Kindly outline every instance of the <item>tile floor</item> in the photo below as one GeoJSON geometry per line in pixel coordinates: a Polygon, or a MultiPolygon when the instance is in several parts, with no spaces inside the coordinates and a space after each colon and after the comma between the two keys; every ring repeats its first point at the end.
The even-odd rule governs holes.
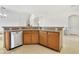
{"type": "Polygon", "coordinates": [[[39,45],[24,45],[15,49],[8,51],[7,51],[3,48],[2,47],[2,41],[0,36],[0,53],[3,54],[78,54],[79,52],[79,36],[64,36],[63,43],[63,48],[62,48],[60,53],[55,51],[39,45]]]}
{"type": "Polygon", "coordinates": [[[79,36],[64,36],[63,43],[63,47],[61,51],[61,53],[66,53],[75,54],[79,54],[79,36]]]}

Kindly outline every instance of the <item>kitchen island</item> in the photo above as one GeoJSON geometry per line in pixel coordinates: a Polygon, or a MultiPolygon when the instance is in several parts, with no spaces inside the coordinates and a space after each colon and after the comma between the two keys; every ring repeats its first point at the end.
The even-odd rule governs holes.
{"type": "MultiPolygon", "coordinates": [[[[5,27],[3,27],[4,28],[4,45],[5,45],[5,47],[7,50],[11,50],[12,48],[11,48],[11,32],[22,32],[22,44],[21,45],[28,45],[29,44],[30,45],[30,44],[40,44],[40,45],[50,48],[50,49],[56,50],[56,51],[61,51],[61,48],[62,48],[62,39],[63,39],[63,27],[11,27],[9,26],[7,27],[5,26],[5,27]]],[[[16,39],[17,42],[17,39],[16,39]]],[[[19,46],[20,46],[20,45],[19,46]]],[[[18,47],[18,46],[17,46],[18,47]]]]}

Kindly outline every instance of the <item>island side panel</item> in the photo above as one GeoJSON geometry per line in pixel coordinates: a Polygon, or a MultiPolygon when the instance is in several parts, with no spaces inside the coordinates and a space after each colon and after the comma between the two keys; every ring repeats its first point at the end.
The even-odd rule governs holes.
{"type": "Polygon", "coordinates": [[[4,32],[4,38],[5,48],[8,50],[10,50],[11,46],[10,34],[10,32],[4,32]]]}

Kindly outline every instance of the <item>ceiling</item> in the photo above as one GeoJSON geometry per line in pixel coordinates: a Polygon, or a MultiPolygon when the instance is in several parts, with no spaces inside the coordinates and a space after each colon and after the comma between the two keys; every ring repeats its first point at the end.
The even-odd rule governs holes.
{"type": "Polygon", "coordinates": [[[18,12],[22,12],[26,13],[24,12],[34,13],[32,12],[37,13],[37,12],[41,13],[39,12],[43,13],[42,12],[44,13],[47,12],[45,13],[49,12],[49,13],[55,10],[56,11],[57,10],[61,11],[59,10],[63,10],[60,8],[65,8],[63,9],[69,8],[69,6],[65,6],[57,5],[5,5],[3,6],[7,9],[13,10],[18,12]]]}
{"type": "Polygon", "coordinates": [[[52,15],[57,13],[61,13],[62,15],[63,11],[66,12],[71,10],[69,9],[76,7],[76,6],[62,5],[3,5],[3,7],[5,7],[7,9],[15,11],[22,13],[29,13],[37,15],[42,15],[40,16],[45,15],[52,15]]]}

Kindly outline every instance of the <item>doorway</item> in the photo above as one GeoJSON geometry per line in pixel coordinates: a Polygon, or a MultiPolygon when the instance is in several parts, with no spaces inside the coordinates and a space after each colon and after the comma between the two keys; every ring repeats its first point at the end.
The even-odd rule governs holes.
{"type": "Polygon", "coordinates": [[[68,29],[69,34],[78,35],[79,35],[79,16],[77,15],[71,15],[70,17],[69,15],[68,22],[68,28],[69,30],[68,29]]]}

